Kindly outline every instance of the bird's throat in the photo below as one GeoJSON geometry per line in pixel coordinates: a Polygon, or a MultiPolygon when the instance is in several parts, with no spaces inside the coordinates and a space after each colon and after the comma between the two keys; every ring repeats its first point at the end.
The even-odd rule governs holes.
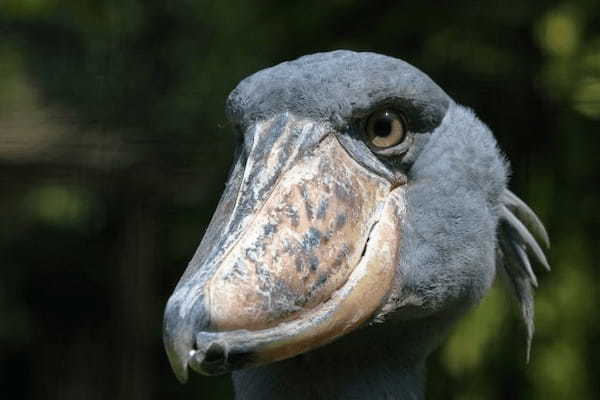
{"type": "Polygon", "coordinates": [[[416,335],[417,329],[397,330],[398,336],[390,336],[383,326],[371,326],[349,335],[330,345],[290,359],[264,366],[236,371],[233,375],[236,396],[236,400],[277,399],[291,400],[302,399],[384,399],[417,400],[424,399],[424,382],[425,360],[429,350],[435,348],[434,343],[421,343],[423,336],[416,335]]]}

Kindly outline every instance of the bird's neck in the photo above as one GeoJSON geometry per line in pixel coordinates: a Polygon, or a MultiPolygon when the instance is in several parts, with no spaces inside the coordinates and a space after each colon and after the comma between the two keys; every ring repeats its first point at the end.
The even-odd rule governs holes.
{"type": "Polygon", "coordinates": [[[256,400],[260,399],[279,400],[303,400],[307,399],[322,400],[349,399],[382,399],[419,400],[424,398],[424,365],[406,366],[392,365],[382,362],[372,363],[350,356],[342,360],[323,360],[313,354],[298,357],[268,366],[238,372],[234,374],[236,400],[256,400]]]}
{"type": "Polygon", "coordinates": [[[273,400],[320,399],[324,400],[347,399],[380,399],[419,400],[424,398],[424,377],[426,356],[439,344],[440,335],[423,335],[422,329],[394,329],[394,334],[390,336],[389,327],[380,326],[363,329],[327,346],[291,359],[265,366],[234,372],[233,377],[236,395],[236,400],[268,399],[273,400]]]}

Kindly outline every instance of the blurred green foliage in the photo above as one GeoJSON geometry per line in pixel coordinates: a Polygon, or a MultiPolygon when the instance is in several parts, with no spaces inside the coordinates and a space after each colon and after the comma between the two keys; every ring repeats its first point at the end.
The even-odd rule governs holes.
{"type": "Polygon", "coordinates": [[[160,341],[163,305],[201,237],[221,191],[231,157],[231,135],[222,111],[225,97],[241,78],[259,69],[305,54],[339,48],[374,51],[402,58],[430,74],[456,100],[471,107],[491,126],[513,166],[512,189],[536,209],[551,232],[553,272],[542,275],[537,297],[537,331],[530,364],[525,364],[524,336],[507,289],[498,283],[483,303],[460,323],[445,346],[431,358],[428,387],[430,398],[477,399],[528,399],[599,398],[600,332],[597,268],[600,222],[600,173],[598,131],[600,116],[600,3],[592,0],[529,2],[369,2],[342,0],[326,2],[264,0],[248,2],[105,0],[2,0],[0,6],[0,393],[7,398],[73,399],[230,398],[229,379],[195,377],[187,386],[179,386],[170,372],[160,341]]]}

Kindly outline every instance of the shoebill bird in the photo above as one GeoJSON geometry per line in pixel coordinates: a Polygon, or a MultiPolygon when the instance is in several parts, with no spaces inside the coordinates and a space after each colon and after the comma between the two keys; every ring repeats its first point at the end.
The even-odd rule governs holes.
{"type": "Polygon", "coordinates": [[[530,259],[549,267],[539,242],[547,246],[548,238],[543,226],[527,205],[507,189],[508,165],[489,129],[468,109],[456,103],[425,74],[401,60],[377,54],[339,51],[306,56],[259,72],[243,80],[229,96],[225,110],[239,140],[235,160],[220,203],[198,249],[165,307],[164,340],[171,365],[180,381],[186,381],[189,368],[207,376],[232,372],[236,399],[423,399],[426,357],[439,346],[456,320],[483,297],[498,272],[506,273],[518,299],[530,342],[533,331],[533,288],[537,283],[530,259]]]}

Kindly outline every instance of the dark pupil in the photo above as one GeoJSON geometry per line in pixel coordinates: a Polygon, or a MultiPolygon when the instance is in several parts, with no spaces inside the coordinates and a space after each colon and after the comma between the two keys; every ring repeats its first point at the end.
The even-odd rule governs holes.
{"type": "Polygon", "coordinates": [[[384,118],[379,118],[381,119],[376,120],[373,127],[373,131],[374,135],[380,137],[384,137],[388,136],[391,132],[391,123],[388,119],[384,118]]]}

